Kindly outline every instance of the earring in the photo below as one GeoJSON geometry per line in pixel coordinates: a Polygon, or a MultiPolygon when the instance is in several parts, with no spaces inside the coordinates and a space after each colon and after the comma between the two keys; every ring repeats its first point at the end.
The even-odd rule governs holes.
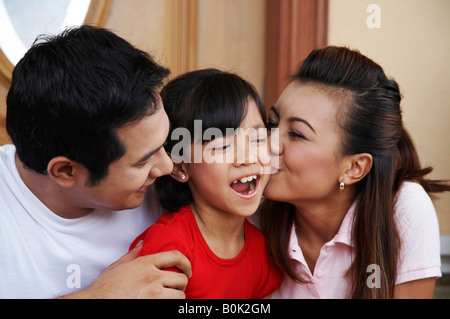
{"type": "Polygon", "coordinates": [[[182,181],[183,180],[187,179],[186,178],[186,177],[183,173],[181,176],[182,181]]]}
{"type": "Polygon", "coordinates": [[[344,190],[345,186],[344,182],[340,182],[339,187],[340,192],[342,193],[344,190]]]}

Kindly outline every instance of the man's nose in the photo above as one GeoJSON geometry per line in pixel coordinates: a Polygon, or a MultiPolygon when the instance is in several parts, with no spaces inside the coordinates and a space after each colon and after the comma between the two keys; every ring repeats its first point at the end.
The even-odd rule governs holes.
{"type": "Polygon", "coordinates": [[[162,148],[153,156],[158,156],[158,161],[152,169],[151,169],[149,174],[154,178],[170,174],[172,172],[173,168],[173,162],[172,160],[167,153],[164,148],[162,148]]]}

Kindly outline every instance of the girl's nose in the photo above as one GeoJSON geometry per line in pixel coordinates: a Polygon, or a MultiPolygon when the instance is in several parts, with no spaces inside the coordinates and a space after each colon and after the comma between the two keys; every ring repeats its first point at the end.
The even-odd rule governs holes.
{"type": "Polygon", "coordinates": [[[257,162],[257,148],[251,147],[248,135],[242,134],[238,134],[235,138],[235,149],[234,147],[235,157],[234,164],[236,165],[249,164],[253,164],[257,162]]]}
{"type": "Polygon", "coordinates": [[[283,154],[284,150],[283,146],[280,140],[279,128],[273,128],[271,129],[270,138],[270,143],[272,156],[280,156],[283,154]]]}

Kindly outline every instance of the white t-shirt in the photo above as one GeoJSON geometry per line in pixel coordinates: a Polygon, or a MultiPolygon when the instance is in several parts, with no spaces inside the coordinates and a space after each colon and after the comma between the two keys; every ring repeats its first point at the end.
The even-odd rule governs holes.
{"type": "Polygon", "coordinates": [[[51,212],[27,187],[19,176],[15,163],[15,147],[11,145],[0,146],[0,298],[52,298],[88,287],[106,268],[126,253],[131,242],[160,216],[161,210],[151,192],[141,207],[133,210],[117,212],[96,211],[84,217],[76,219],[64,219],[51,212]]]}
{"type": "MultiPolygon", "coordinates": [[[[405,182],[399,192],[395,208],[395,217],[402,244],[400,252],[396,283],[399,284],[415,280],[441,276],[440,243],[438,221],[432,201],[423,188],[418,183],[405,182]]],[[[355,243],[351,236],[352,230],[352,222],[355,211],[354,203],[346,215],[336,236],[322,247],[313,274],[308,267],[299,244],[294,224],[291,231],[289,246],[289,253],[296,265],[297,272],[308,279],[311,283],[299,284],[287,276],[279,289],[272,294],[272,298],[295,298],[302,299],[325,298],[347,298],[351,291],[351,279],[346,274],[353,260],[353,256],[355,243]]],[[[366,283],[371,288],[376,289],[381,276],[378,272],[382,270],[376,265],[368,265],[366,283]]]]}

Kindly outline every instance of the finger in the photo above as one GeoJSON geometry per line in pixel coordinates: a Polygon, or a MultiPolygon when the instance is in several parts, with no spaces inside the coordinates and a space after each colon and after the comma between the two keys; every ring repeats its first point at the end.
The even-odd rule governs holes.
{"type": "Polygon", "coordinates": [[[185,290],[188,283],[188,279],[185,274],[172,271],[160,270],[160,271],[164,273],[160,275],[160,281],[161,283],[164,287],[178,290],[183,291],[185,290]]]}
{"type": "Polygon", "coordinates": [[[160,269],[175,267],[179,269],[182,272],[189,278],[192,276],[191,264],[188,258],[186,257],[178,251],[168,251],[146,256],[143,258],[148,258],[151,263],[156,267],[160,269]]]}
{"type": "Polygon", "coordinates": [[[159,296],[159,298],[164,299],[186,299],[186,296],[184,292],[180,290],[168,288],[164,288],[162,292],[159,296]]]}

